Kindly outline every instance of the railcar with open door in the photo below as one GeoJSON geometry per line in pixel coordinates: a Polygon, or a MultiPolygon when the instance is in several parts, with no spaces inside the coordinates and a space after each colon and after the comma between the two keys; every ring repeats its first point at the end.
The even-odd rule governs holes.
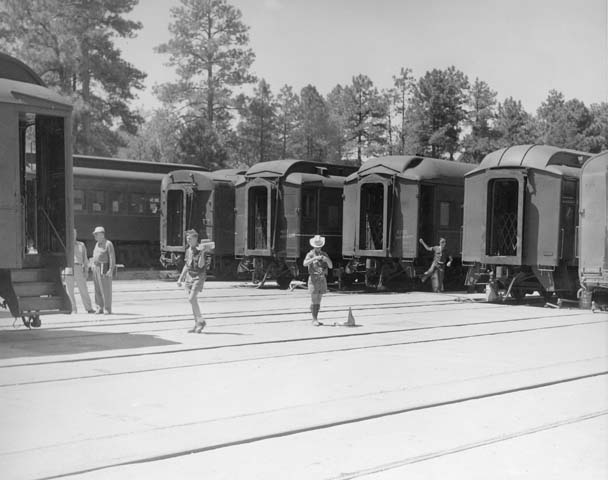
{"type": "MultiPolygon", "coordinates": [[[[582,168],[580,180],[579,231],[579,277],[583,295],[593,302],[605,304],[608,296],[608,150],[587,160],[582,168]]],[[[580,302],[587,306],[590,302],[580,302]]]]}
{"type": "Polygon", "coordinates": [[[235,255],[241,259],[240,270],[251,273],[253,280],[262,285],[268,279],[275,279],[280,288],[287,288],[292,279],[304,279],[307,274],[302,265],[304,257],[310,249],[309,241],[316,233],[326,238],[325,250],[334,262],[334,268],[338,268],[341,262],[342,222],[342,196],[345,177],[355,171],[357,167],[288,159],[258,163],[250,168],[236,185],[235,255]]]}
{"type": "Polygon", "coordinates": [[[199,233],[199,239],[213,241],[216,247],[210,256],[209,273],[219,278],[228,279],[236,278],[238,263],[235,259],[234,243],[235,184],[245,171],[235,169],[226,169],[213,172],[201,172],[189,170],[176,170],[165,175],[161,184],[160,232],[161,262],[164,267],[182,268],[186,245],[185,230],[194,229],[199,233]]]}
{"type": "Polygon", "coordinates": [[[415,286],[415,276],[428,268],[432,261],[432,256],[419,244],[419,237],[436,246],[442,237],[446,239],[449,253],[455,258],[454,264],[446,273],[446,283],[455,282],[457,278],[462,278],[460,266],[462,211],[464,191],[464,176],[473,166],[452,161],[416,156],[388,156],[366,161],[362,167],[346,179],[344,190],[344,205],[342,254],[349,260],[343,278],[347,281],[364,276],[367,287],[385,288],[389,286],[399,288],[415,286]]]}
{"type": "Polygon", "coordinates": [[[526,294],[537,290],[547,298],[556,295],[563,298],[575,297],[578,287],[578,261],[576,253],[576,239],[578,219],[578,192],[581,166],[590,155],[587,153],[544,145],[517,145],[489,153],[477,168],[466,175],[465,182],[464,230],[463,241],[463,261],[470,264],[467,280],[468,285],[492,282],[500,289],[506,290],[504,297],[511,296],[519,300],[526,294]]]}
{"type": "Polygon", "coordinates": [[[14,317],[22,317],[27,326],[40,326],[40,314],[72,311],[70,301],[62,285],[61,273],[64,268],[73,266],[72,173],[71,146],[71,122],[72,106],[63,98],[46,87],[38,76],[23,63],[7,55],[0,54],[0,295],[14,317]]]}

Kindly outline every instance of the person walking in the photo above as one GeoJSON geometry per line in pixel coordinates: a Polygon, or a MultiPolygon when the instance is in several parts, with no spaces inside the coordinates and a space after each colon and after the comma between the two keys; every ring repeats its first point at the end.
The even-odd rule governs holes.
{"type": "Polygon", "coordinates": [[[422,275],[421,280],[423,283],[430,277],[432,277],[432,287],[434,293],[444,292],[444,282],[445,266],[450,267],[453,259],[447,252],[447,243],[445,238],[440,238],[439,245],[429,247],[421,237],[419,241],[427,251],[433,252],[433,262],[427,271],[422,275]]]}
{"type": "Polygon", "coordinates": [[[86,247],[84,243],[77,240],[77,230],[74,228],[74,262],[73,275],[65,275],[66,290],[72,304],[72,313],[77,313],[77,306],[75,296],[75,284],[77,285],[84,308],[89,313],[94,313],[91,302],[87,286],[86,280],[88,273],[88,260],[86,247]]]}
{"type": "Polygon", "coordinates": [[[97,226],[94,230],[93,235],[96,241],[92,259],[93,265],[93,278],[95,295],[96,311],[97,315],[103,313],[108,314],[112,314],[112,278],[116,263],[114,247],[111,241],[107,240],[105,236],[105,229],[101,226],[97,226]]]}
{"type": "Polygon", "coordinates": [[[177,281],[177,287],[183,286],[188,296],[188,300],[191,305],[194,318],[194,327],[187,332],[191,333],[201,333],[207,323],[203,320],[198,301],[198,295],[203,289],[206,276],[206,264],[205,253],[207,244],[198,244],[198,232],[193,229],[186,232],[186,238],[188,245],[185,252],[185,264],[177,281]]]}
{"type": "Polygon", "coordinates": [[[333,264],[327,253],[321,250],[325,243],[325,238],[319,235],[316,235],[308,241],[313,249],[308,252],[303,262],[303,266],[308,268],[309,275],[308,284],[308,290],[311,296],[311,301],[312,325],[317,326],[323,325],[318,319],[318,315],[323,294],[327,293],[327,286],[326,277],[328,273],[328,269],[333,268],[333,264]]]}

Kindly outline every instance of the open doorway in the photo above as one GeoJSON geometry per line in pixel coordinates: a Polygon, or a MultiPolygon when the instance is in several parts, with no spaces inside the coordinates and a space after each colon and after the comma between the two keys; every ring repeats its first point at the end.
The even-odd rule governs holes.
{"type": "Polygon", "coordinates": [[[487,220],[488,230],[488,240],[486,246],[486,254],[489,256],[516,256],[518,243],[517,239],[518,225],[519,183],[517,179],[494,179],[489,182],[488,187],[488,216],[487,220]]]}
{"type": "Polygon", "coordinates": [[[26,256],[46,253],[63,253],[66,249],[67,228],[66,221],[66,190],[65,165],[64,120],[60,117],[53,117],[28,113],[21,113],[19,119],[21,188],[24,223],[24,248],[26,256]]]}
{"type": "Polygon", "coordinates": [[[380,250],[384,248],[384,207],[385,203],[384,198],[385,192],[383,183],[367,183],[360,186],[360,203],[359,248],[362,250],[380,250]]]}
{"type": "Polygon", "coordinates": [[[249,198],[248,241],[248,248],[252,250],[261,250],[268,249],[269,236],[268,233],[268,188],[264,186],[257,186],[249,188],[249,198]]]}

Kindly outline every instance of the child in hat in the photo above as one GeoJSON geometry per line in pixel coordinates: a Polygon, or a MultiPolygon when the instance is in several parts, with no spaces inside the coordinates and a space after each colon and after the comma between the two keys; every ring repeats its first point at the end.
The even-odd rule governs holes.
{"type": "Polygon", "coordinates": [[[205,245],[198,243],[198,232],[194,229],[186,231],[186,238],[188,245],[185,252],[185,264],[177,282],[178,287],[184,286],[189,301],[192,307],[195,322],[194,326],[188,333],[201,333],[206,324],[202,317],[197,296],[203,290],[206,274],[205,245]]]}
{"type": "Polygon", "coordinates": [[[323,294],[327,293],[327,285],[326,278],[329,268],[333,268],[332,262],[327,253],[321,250],[325,243],[325,238],[319,235],[315,235],[309,242],[313,249],[308,252],[303,262],[303,266],[308,268],[309,275],[308,284],[308,289],[311,296],[311,302],[312,324],[316,326],[323,325],[318,320],[318,315],[323,294]]]}

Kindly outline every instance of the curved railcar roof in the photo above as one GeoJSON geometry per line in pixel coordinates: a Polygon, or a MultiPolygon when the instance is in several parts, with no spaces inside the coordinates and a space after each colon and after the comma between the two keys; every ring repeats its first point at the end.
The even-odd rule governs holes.
{"type": "Polygon", "coordinates": [[[298,186],[305,185],[311,186],[314,185],[321,185],[325,187],[336,188],[343,188],[345,177],[341,176],[325,175],[306,173],[300,173],[298,172],[289,174],[285,179],[285,183],[298,186]]]}
{"type": "Polygon", "coordinates": [[[257,163],[248,169],[245,175],[247,178],[260,177],[284,177],[293,172],[342,176],[346,176],[356,170],[355,166],[333,164],[292,159],[283,159],[257,163]]]}
{"type": "Polygon", "coordinates": [[[28,83],[45,87],[45,85],[41,78],[28,66],[19,60],[4,53],[0,53],[0,78],[19,82],[28,83]]]}
{"type": "Polygon", "coordinates": [[[598,173],[605,173],[608,166],[608,150],[607,150],[589,158],[582,166],[581,176],[590,175],[594,175],[598,173]]]}
{"type": "Polygon", "coordinates": [[[486,155],[474,172],[491,168],[503,168],[514,167],[533,168],[539,170],[546,170],[560,175],[565,173],[578,176],[574,169],[579,169],[582,165],[591,155],[589,153],[546,145],[529,145],[517,145],[497,150],[486,155]]]}
{"type": "Polygon", "coordinates": [[[76,178],[81,177],[88,177],[100,179],[115,180],[121,180],[144,181],[156,182],[160,185],[161,180],[163,179],[164,175],[160,173],[117,170],[115,170],[82,167],[74,167],[73,171],[76,178]]]}
{"type": "Polygon", "coordinates": [[[209,172],[194,171],[185,169],[170,171],[163,177],[162,188],[166,188],[170,184],[186,184],[195,185],[198,190],[213,190],[214,184],[216,182],[236,184],[242,176],[244,172],[238,169],[225,169],[209,172]]]}
{"type": "Polygon", "coordinates": [[[156,173],[168,173],[172,171],[178,170],[209,171],[206,167],[196,165],[160,162],[146,161],[127,159],[97,156],[75,154],[73,157],[73,163],[74,167],[82,167],[103,169],[120,170],[136,171],[156,173]]]}
{"type": "Polygon", "coordinates": [[[463,181],[465,174],[475,168],[474,165],[447,160],[427,157],[415,156],[386,156],[368,160],[362,165],[358,171],[348,177],[346,181],[351,182],[358,178],[374,174],[393,176],[393,175],[413,181],[463,181]]]}

